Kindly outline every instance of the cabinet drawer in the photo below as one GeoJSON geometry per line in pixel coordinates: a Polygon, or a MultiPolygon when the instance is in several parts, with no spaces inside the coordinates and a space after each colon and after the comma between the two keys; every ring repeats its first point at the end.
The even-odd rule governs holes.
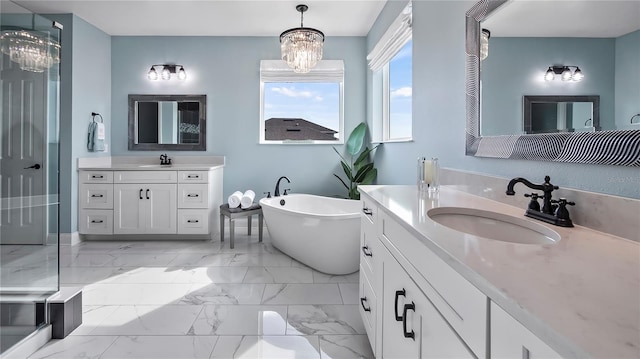
{"type": "Polygon", "coordinates": [[[79,183],[113,183],[113,171],[80,171],[80,175],[79,183]]]}
{"type": "Polygon", "coordinates": [[[79,213],[79,234],[113,234],[113,210],[81,210],[79,213]]]}
{"type": "Polygon", "coordinates": [[[178,234],[209,234],[209,223],[208,210],[180,209],[178,211],[178,234]]]}
{"type": "Polygon", "coordinates": [[[80,208],[95,209],[113,209],[113,184],[81,184],[79,188],[80,208]]]}
{"type": "Polygon", "coordinates": [[[369,275],[373,278],[377,275],[381,275],[376,272],[374,262],[377,258],[373,258],[378,255],[376,245],[379,241],[377,238],[377,233],[373,224],[369,223],[369,219],[362,215],[361,224],[360,258],[360,264],[363,269],[367,271],[369,275]]]}
{"type": "Polygon", "coordinates": [[[178,171],[178,183],[208,183],[208,171],[178,171]]]}
{"type": "Polygon", "coordinates": [[[114,174],[114,183],[141,183],[145,184],[152,183],[177,183],[177,171],[115,171],[114,174]]]}
{"type": "Polygon", "coordinates": [[[208,184],[184,184],[180,183],[182,184],[178,184],[178,208],[208,208],[209,200],[208,184]]]}
{"type": "Polygon", "coordinates": [[[487,300],[486,296],[434,253],[421,241],[405,229],[385,212],[381,211],[378,214],[378,234],[396,258],[419,286],[422,291],[429,297],[439,311],[478,357],[485,353],[486,328],[486,314],[487,300]],[[420,263],[420,271],[419,271],[409,263],[420,263]]]}
{"type": "Polygon", "coordinates": [[[359,310],[373,351],[375,352],[376,344],[376,318],[378,310],[377,309],[377,298],[373,291],[372,287],[368,278],[364,271],[361,268],[359,282],[359,310]]]}
{"type": "Polygon", "coordinates": [[[362,214],[363,218],[367,219],[367,222],[374,225],[377,221],[377,217],[378,211],[377,207],[372,199],[363,194],[362,196],[361,194],[362,214]]]}

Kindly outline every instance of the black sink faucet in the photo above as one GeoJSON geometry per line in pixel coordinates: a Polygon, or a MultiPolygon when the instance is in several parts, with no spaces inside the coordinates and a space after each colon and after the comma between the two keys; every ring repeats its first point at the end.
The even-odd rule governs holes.
{"type": "Polygon", "coordinates": [[[283,178],[284,179],[289,183],[290,183],[290,180],[285,176],[281,176],[277,181],[277,182],[274,193],[274,197],[280,196],[280,190],[279,185],[280,187],[280,182],[283,178]]]}
{"type": "Polygon", "coordinates": [[[515,195],[515,191],[513,189],[516,183],[522,183],[528,187],[532,189],[539,190],[543,191],[543,206],[541,212],[549,214],[554,214],[556,207],[551,203],[552,197],[552,191],[559,188],[558,186],[555,186],[550,183],[550,176],[545,176],[543,184],[536,185],[532,183],[526,179],[520,177],[511,179],[507,187],[506,194],[509,195],[515,195]]]}

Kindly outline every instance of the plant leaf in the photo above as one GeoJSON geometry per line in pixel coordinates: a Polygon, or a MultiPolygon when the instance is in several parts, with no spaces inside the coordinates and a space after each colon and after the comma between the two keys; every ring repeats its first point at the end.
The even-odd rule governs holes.
{"type": "Polygon", "coordinates": [[[354,178],[354,180],[356,183],[360,183],[364,178],[368,172],[372,170],[374,165],[373,163],[368,163],[358,170],[354,178]]]}
{"type": "Polygon", "coordinates": [[[347,190],[349,190],[349,186],[347,185],[343,179],[336,174],[333,175],[340,180],[340,181],[344,186],[347,190]]]}
{"type": "Polygon", "coordinates": [[[354,163],[354,164],[356,167],[360,167],[360,166],[363,162],[368,160],[368,157],[369,153],[374,149],[369,149],[367,145],[364,150],[358,157],[354,163]]]}
{"type": "Polygon", "coordinates": [[[356,126],[353,130],[350,135],[347,142],[347,151],[351,156],[355,156],[359,153],[362,148],[367,127],[366,123],[363,122],[356,126]]]}
{"type": "Polygon", "coordinates": [[[352,170],[349,166],[348,164],[343,161],[341,161],[341,164],[346,175],[350,182],[353,182],[353,177],[352,170]]]}
{"type": "Polygon", "coordinates": [[[377,170],[376,168],[372,168],[372,170],[367,173],[364,177],[359,183],[363,185],[367,185],[372,184],[377,175],[377,170]]]}
{"type": "Polygon", "coordinates": [[[334,146],[331,147],[334,149],[334,150],[338,155],[341,159],[342,161],[347,162],[346,160],[334,146]]]}

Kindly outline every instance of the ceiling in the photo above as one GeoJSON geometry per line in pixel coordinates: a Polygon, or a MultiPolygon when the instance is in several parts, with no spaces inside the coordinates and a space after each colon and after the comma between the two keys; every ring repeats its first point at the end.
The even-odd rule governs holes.
{"type": "Polygon", "coordinates": [[[615,38],[640,29],[640,0],[623,1],[611,0],[586,0],[577,1],[573,0],[552,1],[546,0],[514,0],[506,3],[494,12],[482,23],[482,27],[491,30],[491,37],[590,37],[615,38]]]}
{"type": "MultiPolygon", "coordinates": [[[[225,0],[93,0],[13,0],[17,3],[36,13],[72,13],[88,22],[110,35],[120,36],[279,36],[282,31],[300,25],[300,15],[294,7],[302,1],[274,0],[235,1],[225,0]]],[[[385,4],[387,0],[314,0],[302,2],[310,6],[304,17],[304,26],[321,30],[327,36],[366,36],[385,4]]]]}

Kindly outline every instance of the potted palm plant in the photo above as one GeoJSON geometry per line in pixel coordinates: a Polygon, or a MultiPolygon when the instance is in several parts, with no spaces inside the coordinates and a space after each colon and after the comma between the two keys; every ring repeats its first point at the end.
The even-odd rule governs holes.
{"type": "Polygon", "coordinates": [[[344,179],[334,172],[334,176],[344,185],[348,192],[347,198],[358,200],[360,199],[360,194],[357,188],[359,184],[365,185],[373,183],[377,175],[377,170],[374,166],[373,161],[370,161],[370,154],[378,145],[371,148],[367,146],[363,148],[367,127],[366,123],[362,121],[351,133],[346,144],[347,153],[346,158],[333,146],[334,151],[341,157],[341,166],[347,179],[344,179]]]}

